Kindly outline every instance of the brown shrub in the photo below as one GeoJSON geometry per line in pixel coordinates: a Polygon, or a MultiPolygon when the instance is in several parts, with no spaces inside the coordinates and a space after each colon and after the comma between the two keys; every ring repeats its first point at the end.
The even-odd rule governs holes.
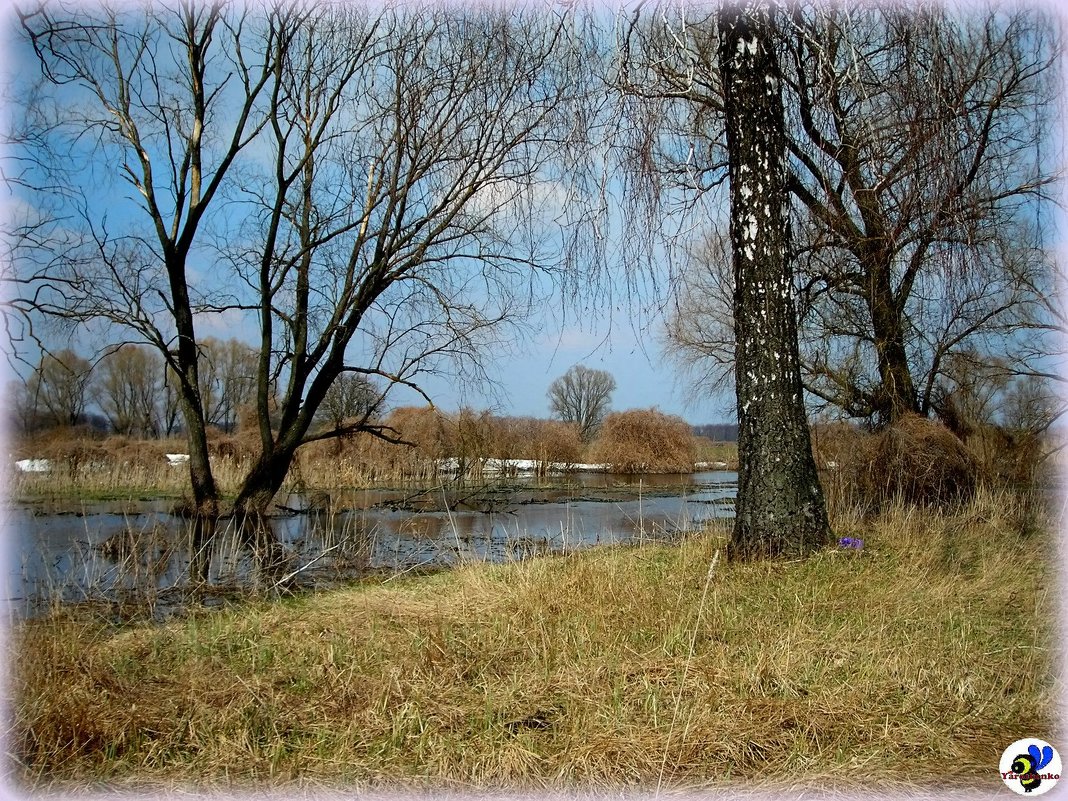
{"type": "Polygon", "coordinates": [[[608,464],[615,472],[691,472],[695,461],[695,443],[690,426],[682,418],[663,414],[654,408],[611,413],[605,418],[591,446],[587,457],[591,462],[608,464]]]}
{"type": "Polygon", "coordinates": [[[388,434],[412,445],[393,444],[368,434],[361,434],[352,439],[352,457],[370,479],[401,477],[420,479],[432,479],[437,475],[437,461],[446,458],[452,448],[454,437],[451,424],[446,415],[433,407],[401,407],[392,411],[383,423],[392,429],[388,434]]]}
{"type": "Polygon", "coordinates": [[[582,444],[577,425],[531,417],[505,417],[495,419],[495,439],[490,455],[495,458],[508,459],[525,459],[537,462],[539,471],[547,471],[552,464],[571,465],[580,461],[582,444]]]}
{"type": "Polygon", "coordinates": [[[20,437],[15,442],[15,455],[19,458],[40,458],[61,459],[73,449],[81,447],[94,447],[104,439],[103,435],[84,427],[56,427],[20,437]]]}
{"type": "Polygon", "coordinates": [[[977,482],[978,464],[974,456],[956,436],[940,423],[909,414],[877,435],[867,476],[869,494],[882,504],[896,497],[917,505],[951,506],[973,497],[977,482]]]}
{"type": "Polygon", "coordinates": [[[579,462],[582,446],[580,430],[576,424],[556,421],[534,419],[534,428],[529,441],[530,449],[525,456],[546,465],[554,463],[568,465],[579,462]]]}
{"type": "Polygon", "coordinates": [[[895,501],[920,506],[952,507],[973,496],[979,479],[979,465],[974,455],[961,440],[942,424],[916,415],[908,415],[882,431],[866,433],[846,423],[825,424],[814,427],[813,444],[816,460],[823,473],[823,484],[830,504],[842,503],[859,506],[868,511],[876,511],[895,501]]]}
{"type": "Polygon", "coordinates": [[[450,432],[451,450],[447,455],[458,458],[463,464],[470,464],[499,455],[495,451],[495,443],[499,439],[500,423],[488,410],[476,411],[468,407],[463,407],[455,414],[443,416],[445,429],[450,432]]]}
{"type": "MultiPolygon", "coordinates": [[[[90,469],[113,462],[113,446],[100,436],[86,430],[74,428],[56,428],[44,435],[34,437],[25,441],[19,449],[20,454],[25,454],[25,458],[38,458],[52,461],[54,470],[66,470],[72,475],[86,469],[90,469]]],[[[124,444],[126,438],[115,438],[124,444]]]]}
{"type": "Polygon", "coordinates": [[[186,452],[188,447],[185,440],[139,440],[115,436],[106,441],[109,448],[120,465],[131,467],[138,467],[148,470],[157,469],[166,464],[165,453],[186,452]]]}
{"type": "MultiPolygon", "coordinates": [[[[259,452],[261,446],[259,430],[243,430],[229,435],[212,427],[207,433],[209,453],[214,459],[238,461],[255,457],[259,452]]],[[[183,445],[182,451],[186,451],[187,445],[183,445]]]]}
{"type": "Polygon", "coordinates": [[[526,458],[525,453],[530,444],[533,418],[510,417],[492,417],[488,419],[490,437],[489,452],[492,458],[505,459],[517,459],[526,458]]]}
{"type": "Polygon", "coordinates": [[[455,438],[448,416],[436,408],[427,407],[401,407],[393,410],[385,422],[398,432],[400,438],[413,444],[422,457],[433,459],[446,458],[453,448],[455,438]]]}

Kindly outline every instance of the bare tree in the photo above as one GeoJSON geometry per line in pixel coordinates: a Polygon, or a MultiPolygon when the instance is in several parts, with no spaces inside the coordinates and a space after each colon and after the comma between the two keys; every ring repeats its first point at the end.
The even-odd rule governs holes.
{"type": "Polygon", "coordinates": [[[160,434],[165,437],[169,437],[182,431],[181,406],[176,386],[177,382],[170,367],[166,365],[163,370],[163,381],[160,391],[159,401],[160,421],[160,434]]]}
{"type": "Polygon", "coordinates": [[[1026,286],[1043,266],[1041,229],[1024,222],[1047,202],[1053,167],[1042,151],[1052,117],[1060,46],[1052,19],[1035,9],[950,12],[935,8],[908,10],[885,7],[853,13],[833,8],[817,15],[795,14],[789,45],[793,60],[788,95],[796,116],[791,139],[791,188],[803,212],[799,253],[805,275],[802,300],[806,329],[814,335],[806,354],[810,390],[855,415],[887,422],[906,412],[927,413],[944,358],[981,340],[1001,340],[996,347],[1011,348],[1010,320],[1019,306],[1037,302],[1026,286]],[[865,370],[839,367],[856,351],[864,354],[865,370]]]}
{"type": "Polygon", "coordinates": [[[1056,396],[1056,383],[1043,375],[1020,371],[1019,366],[1004,358],[993,358],[974,349],[952,353],[943,367],[942,376],[934,390],[932,404],[945,424],[963,439],[990,426],[998,426],[1010,432],[1039,436],[1045,433],[1062,414],[1064,402],[1056,396]]]}
{"type": "Polygon", "coordinates": [[[205,422],[228,432],[233,431],[237,425],[239,409],[254,400],[259,357],[255,349],[235,338],[224,340],[208,337],[200,342],[201,362],[198,372],[201,384],[201,394],[204,410],[205,422]]]}
{"type": "Polygon", "coordinates": [[[243,514],[264,510],[282,482],[297,449],[304,442],[361,430],[392,439],[396,434],[364,413],[340,427],[316,431],[311,425],[329,389],[343,372],[418,390],[421,375],[453,368],[473,380],[484,376],[479,354],[499,336],[498,329],[523,313],[538,271],[554,267],[557,258],[529,234],[546,221],[545,189],[561,185],[551,169],[573,94],[562,19],[521,10],[394,8],[374,17],[361,10],[325,11],[303,27],[280,58],[270,126],[271,168],[234,201],[248,209],[248,236],[242,248],[226,248],[238,274],[251,289],[261,337],[258,387],[261,451],[234,503],[243,514]],[[266,425],[265,403],[268,397],[278,398],[278,429],[266,425]]]}
{"type": "MultiPolygon", "coordinates": [[[[907,412],[930,413],[943,363],[953,352],[978,348],[1033,372],[1049,357],[1047,346],[1028,354],[1029,338],[1017,335],[1022,324],[1038,332],[1053,319],[1037,286],[1048,286],[1049,191],[1055,168],[1048,144],[1055,104],[1060,35],[1049,16],[1034,8],[972,10],[822,7],[800,4],[775,34],[782,53],[793,228],[793,259],[800,320],[802,371],[810,397],[878,425],[907,412]]],[[[654,122],[667,121],[669,136],[659,138],[648,168],[710,198],[723,163],[723,89],[714,58],[717,30],[706,15],[692,12],[670,16],[660,8],[629,38],[632,68],[622,74],[629,92],[662,109],[654,122]]],[[[708,353],[722,365],[733,360],[732,336],[721,301],[727,261],[712,249],[701,248],[680,280],[684,292],[667,336],[681,348],[683,364],[703,363],[708,353]]],[[[716,240],[715,226],[704,224],[709,239],[716,240]]]]}
{"type": "Polygon", "coordinates": [[[72,426],[82,422],[88,400],[88,390],[92,377],[92,364],[68,348],[53,353],[47,353],[43,355],[37,368],[28,380],[28,395],[37,416],[45,418],[51,425],[72,426]]]}
{"type": "MultiPolygon", "coordinates": [[[[1050,381],[1034,375],[1020,375],[1013,379],[1002,394],[999,407],[1001,422],[1008,430],[1035,436],[1045,435],[1063,414],[1064,402],[1050,381]]],[[[1058,451],[1061,447],[1058,442],[1055,447],[1058,451]]]]}
{"type": "Polygon", "coordinates": [[[625,142],[628,172],[639,191],[631,205],[633,230],[666,231],[667,246],[693,245],[689,233],[710,230],[709,219],[722,212],[722,184],[729,182],[730,245],[708,238],[723,257],[730,253],[730,279],[721,261],[720,271],[687,288],[692,300],[704,294],[730,299],[729,314],[721,307],[705,329],[713,339],[706,352],[718,352],[716,345],[733,344],[733,352],[724,354],[723,364],[732,364],[739,424],[739,487],[731,555],[742,560],[805,553],[827,544],[831,533],[811,450],[801,380],[788,217],[787,122],[782,96],[780,13],[775,5],[757,2],[719,9],[651,7],[635,13],[624,30],[618,82],[631,126],[625,142]]]}
{"type": "Polygon", "coordinates": [[[98,367],[93,389],[99,406],[114,431],[123,435],[146,437],[159,436],[161,407],[158,398],[162,384],[162,360],[151,350],[143,346],[125,344],[103,358],[98,367]]]}
{"type": "MultiPolygon", "coordinates": [[[[38,127],[51,149],[48,180],[29,180],[27,192],[42,202],[61,188],[63,224],[18,241],[14,311],[119,326],[162,352],[174,378],[190,443],[193,490],[199,507],[211,513],[218,497],[207,456],[202,347],[194,326],[207,315],[227,312],[227,322],[249,316],[259,336],[255,383],[260,452],[234,503],[239,514],[265,511],[302,443],[359,429],[391,438],[391,431],[365,415],[331,431],[311,430],[318,410],[339,374],[361,375],[417,389],[424,374],[458,368],[471,380],[484,377],[479,353],[496,342],[498,326],[517,319],[540,286],[537,274],[558,275],[562,222],[571,212],[554,201],[573,178],[553,161],[575,138],[570,102],[579,95],[569,74],[582,61],[563,17],[521,10],[397,7],[376,10],[335,6],[260,10],[181,3],[174,7],[96,11],[45,5],[20,14],[26,40],[37,52],[45,82],[35,107],[47,120],[38,127]],[[131,195],[102,203],[108,179],[133,189],[131,195]],[[140,220],[106,212],[117,201],[137,210],[140,220]]],[[[44,158],[30,139],[26,151],[44,158]]]]}
{"type": "Polygon", "coordinates": [[[775,9],[726,9],[720,13],[721,28],[718,59],[724,90],[724,113],[730,175],[731,237],[734,272],[735,383],[739,423],[739,482],[731,557],[746,559],[802,554],[826,545],[831,536],[827,513],[813,457],[803,397],[793,292],[787,212],[786,131],[775,32],[775,9]]]}
{"type": "Polygon", "coordinates": [[[15,379],[6,383],[4,396],[7,401],[9,430],[23,434],[29,434],[35,431],[39,422],[37,410],[34,405],[33,398],[25,381],[15,379]]]}
{"type": "Polygon", "coordinates": [[[708,231],[686,249],[682,267],[665,319],[661,340],[666,353],[690,378],[690,394],[695,400],[706,397],[713,390],[730,388],[733,395],[735,333],[733,320],[734,280],[729,236],[708,231]]]}
{"type": "Polygon", "coordinates": [[[363,375],[341,374],[327,391],[320,407],[318,416],[328,427],[339,431],[348,421],[355,419],[369,419],[380,412],[381,393],[372,381],[363,375]]]}
{"type": "Polygon", "coordinates": [[[43,315],[75,325],[99,322],[117,326],[160,351],[173,375],[189,441],[191,485],[197,508],[210,516],[216,512],[218,494],[210,468],[198,369],[199,353],[195,324],[197,314],[228,304],[224,285],[192,279],[189,270],[209,208],[214,208],[235,162],[267,121],[258,104],[275,71],[274,54],[286,46],[282,15],[272,12],[257,16],[234,5],[180,3],[138,8],[71,6],[48,2],[18,12],[25,41],[37,55],[43,80],[26,99],[36,121],[15,157],[34,168],[21,174],[26,203],[34,209],[19,230],[33,235],[15,237],[13,299],[8,308],[27,321],[43,315]],[[138,215],[108,215],[119,202],[138,215]]]}
{"type": "Polygon", "coordinates": [[[582,442],[590,442],[610,409],[612,394],[617,387],[615,379],[609,372],[576,365],[551,383],[547,393],[552,413],[566,423],[577,425],[582,442]]]}

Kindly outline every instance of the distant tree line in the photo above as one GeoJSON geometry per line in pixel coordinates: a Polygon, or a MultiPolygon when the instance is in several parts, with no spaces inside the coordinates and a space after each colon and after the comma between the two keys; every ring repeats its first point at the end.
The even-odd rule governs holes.
{"type": "MultiPolygon", "coordinates": [[[[44,354],[29,378],[10,387],[11,402],[9,416],[16,432],[29,433],[57,427],[81,426],[135,438],[163,438],[186,434],[173,374],[153,348],[128,343],[109,350],[95,364],[68,348],[44,354]]],[[[207,426],[228,433],[252,425],[258,350],[235,338],[223,340],[206,336],[200,343],[198,372],[207,426]]],[[[341,426],[344,421],[374,409],[379,396],[371,380],[361,375],[340,376],[325,397],[316,422],[320,428],[341,426]]]]}
{"type": "Polygon", "coordinates": [[[697,436],[706,438],[715,442],[736,442],[738,437],[738,425],[735,423],[718,423],[714,424],[704,424],[693,426],[693,433],[697,436]]]}

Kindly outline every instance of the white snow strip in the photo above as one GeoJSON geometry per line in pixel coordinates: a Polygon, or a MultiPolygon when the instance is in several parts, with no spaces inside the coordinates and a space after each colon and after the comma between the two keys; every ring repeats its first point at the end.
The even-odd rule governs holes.
{"type": "Polygon", "coordinates": [[[18,470],[22,472],[43,473],[51,472],[52,467],[50,459],[31,458],[16,461],[15,465],[18,470]]]}

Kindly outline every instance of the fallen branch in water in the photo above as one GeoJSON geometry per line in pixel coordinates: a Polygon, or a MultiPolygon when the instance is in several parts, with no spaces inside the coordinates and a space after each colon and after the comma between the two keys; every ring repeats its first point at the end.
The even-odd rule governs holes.
{"type": "Polygon", "coordinates": [[[342,543],[339,542],[323,551],[306,564],[293,571],[280,579],[274,584],[273,589],[276,589],[309,568],[329,553],[339,547],[342,543]]]}

